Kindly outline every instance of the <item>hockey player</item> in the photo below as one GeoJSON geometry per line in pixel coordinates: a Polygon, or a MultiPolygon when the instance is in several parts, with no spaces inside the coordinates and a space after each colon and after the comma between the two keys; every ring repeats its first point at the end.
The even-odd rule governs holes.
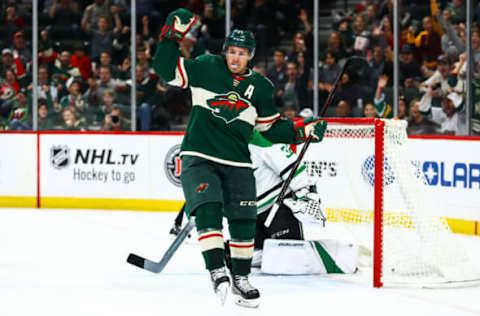
{"type": "Polygon", "coordinates": [[[273,101],[274,87],[266,78],[250,70],[247,63],[254,57],[255,41],[252,32],[235,30],[227,36],[224,45],[224,56],[212,55],[202,55],[194,59],[186,59],[179,56],[178,41],[182,41],[197,17],[186,9],[178,9],[169,14],[162,29],[153,64],[156,73],[170,84],[185,88],[190,87],[192,94],[192,108],[189,122],[181,148],[182,166],[182,186],[186,200],[186,210],[194,216],[202,253],[206,267],[210,272],[214,290],[224,303],[230,283],[224,264],[224,242],[222,232],[222,218],[226,217],[231,238],[232,278],[232,293],[237,304],[249,307],[258,307],[260,292],[249,283],[248,276],[250,272],[254,245],[256,210],[256,191],[248,144],[255,128],[272,143],[301,143],[311,134],[317,142],[321,140],[326,129],[326,122],[316,117],[307,118],[295,124],[291,121],[281,119],[273,101]]]}
{"type": "Polygon", "coordinates": [[[297,170],[287,189],[285,198],[269,227],[264,226],[266,219],[281,190],[283,185],[298,157],[292,150],[289,145],[273,144],[256,132],[249,146],[256,181],[258,214],[257,219],[253,262],[252,266],[261,267],[263,272],[274,274],[346,273],[350,273],[356,270],[358,255],[358,246],[337,240],[304,241],[303,224],[314,227],[316,231],[321,230],[325,225],[326,217],[320,206],[320,196],[317,192],[314,178],[309,176],[304,165],[297,170]]]}
{"type": "MultiPolygon", "coordinates": [[[[292,150],[290,146],[285,144],[271,144],[256,131],[252,140],[249,145],[257,190],[257,208],[258,212],[252,266],[261,267],[263,272],[274,274],[346,273],[356,272],[358,260],[358,247],[350,242],[343,242],[339,240],[325,240],[305,241],[303,225],[308,225],[316,231],[320,231],[325,225],[326,217],[320,207],[320,196],[317,192],[314,178],[308,175],[305,166],[300,167],[296,172],[287,190],[287,194],[269,227],[265,227],[265,221],[282,188],[284,182],[298,157],[292,150]],[[267,257],[263,257],[263,251],[266,246],[267,257]]],[[[170,234],[177,235],[180,230],[184,209],[183,207],[176,218],[170,234]]],[[[229,254],[228,243],[226,243],[226,260],[229,267],[229,254]]]]}

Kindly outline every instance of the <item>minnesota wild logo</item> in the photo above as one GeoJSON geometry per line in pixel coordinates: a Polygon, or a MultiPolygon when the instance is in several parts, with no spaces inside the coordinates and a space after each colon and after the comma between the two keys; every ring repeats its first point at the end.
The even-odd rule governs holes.
{"type": "Polygon", "coordinates": [[[207,102],[208,106],[212,109],[212,114],[217,117],[222,119],[228,124],[237,119],[240,114],[241,113],[248,108],[250,103],[246,100],[241,98],[238,93],[234,92],[230,92],[223,95],[218,95],[211,99],[208,99],[207,102]]]}

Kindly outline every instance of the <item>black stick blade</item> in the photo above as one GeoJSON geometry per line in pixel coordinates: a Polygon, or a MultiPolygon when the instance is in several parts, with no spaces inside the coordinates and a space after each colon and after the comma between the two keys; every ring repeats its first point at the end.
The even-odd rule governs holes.
{"type": "Polygon", "coordinates": [[[144,268],[145,260],[145,259],[139,256],[132,253],[130,253],[127,259],[127,262],[138,267],[143,268],[144,268]]]}

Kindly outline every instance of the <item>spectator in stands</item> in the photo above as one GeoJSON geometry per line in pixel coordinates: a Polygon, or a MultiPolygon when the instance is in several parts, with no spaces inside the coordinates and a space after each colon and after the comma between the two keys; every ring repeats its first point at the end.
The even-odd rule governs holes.
{"type": "Polygon", "coordinates": [[[390,78],[386,75],[379,76],[373,104],[376,109],[376,113],[378,117],[383,118],[393,118],[393,110],[391,104],[387,103],[385,99],[384,89],[385,89],[388,83],[389,79],[390,78]]]}
{"type": "Polygon", "coordinates": [[[214,2],[207,2],[204,6],[203,16],[202,20],[203,26],[202,24],[202,29],[205,36],[210,39],[220,39],[225,37],[225,19],[222,11],[215,7],[214,2]]]}
{"type": "Polygon", "coordinates": [[[110,53],[106,51],[102,51],[104,52],[101,52],[99,61],[93,63],[94,67],[94,73],[92,77],[95,78],[99,78],[101,66],[106,66],[110,68],[110,72],[113,79],[118,79],[120,75],[120,72],[118,68],[112,64],[112,58],[110,53]]]}
{"type": "Polygon", "coordinates": [[[416,61],[413,55],[413,51],[409,44],[404,44],[400,50],[399,71],[400,69],[400,82],[406,86],[405,81],[410,78],[418,82],[420,82],[422,78],[422,74],[420,69],[420,65],[416,61]]]}
{"type": "Polygon", "coordinates": [[[112,25],[114,12],[118,12],[118,7],[111,5],[111,0],[94,0],[92,4],[87,6],[84,11],[81,22],[81,27],[84,31],[88,33],[92,30],[98,28],[98,22],[101,16],[106,17],[108,25],[112,25]]]}
{"type": "Polygon", "coordinates": [[[31,47],[27,47],[24,36],[23,32],[20,31],[15,33],[13,41],[12,50],[12,54],[13,56],[17,56],[19,57],[22,64],[23,65],[27,65],[32,59],[32,51],[31,47]]]}
{"type": "Polygon", "coordinates": [[[441,45],[442,51],[446,51],[447,48],[451,46],[455,46],[459,52],[463,52],[465,49],[466,42],[464,30],[457,25],[453,25],[451,21],[451,14],[449,10],[446,9],[442,11],[438,10],[436,12],[436,18],[444,33],[441,38],[441,45]]]}
{"type": "Polygon", "coordinates": [[[146,15],[142,17],[142,33],[140,34],[141,42],[137,47],[144,46],[145,48],[145,52],[147,59],[151,59],[152,46],[155,45],[155,40],[152,33],[150,25],[150,19],[148,15],[146,15]]]}
{"type": "MultiPolygon", "coordinates": [[[[52,83],[49,78],[48,66],[44,65],[40,65],[38,68],[38,81],[37,92],[38,98],[46,100],[48,106],[51,107],[53,106],[54,102],[58,102],[58,90],[57,86],[52,83]]],[[[27,89],[33,92],[33,86],[34,85],[30,84],[27,89]]]]}
{"type": "MultiPolygon", "coordinates": [[[[151,57],[145,46],[138,46],[137,49],[136,53],[137,61],[137,65],[141,65],[145,71],[146,74],[152,74],[154,73],[153,69],[151,65],[151,57]]],[[[191,58],[186,56],[185,56],[187,58],[191,58]]]]}
{"type": "Polygon", "coordinates": [[[13,91],[13,95],[15,95],[19,92],[21,87],[17,79],[13,70],[8,68],[5,72],[5,80],[4,80],[1,88],[0,89],[2,95],[6,94],[10,94],[5,90],[9,90],[9,89],[13,91]]]}
{"type": "MultiPolygon", "coordinates": [[[[144,21],[145,16],[152,25],[152,29],[157,30],[161,25],[162,20],[162,16],[160,12],[156,10],[154,5],[155,1],[147,0],[137,0],[136,5],[137,20],[137,24],[140,24],[140,17],[144,21]]],[[[129,6],[131,1],[127,1],[129,6]]]]}
{"type": "Polygon", "coordinates": [[[439,132],[440,126],[439,124],[432,121],[423,115],[419,110],[420,101],[417,99],[413,99],[410,103],[410,107],[409,114],[407,132],[409,134],[436,134],[439,132]]]}
{"type": "Polygon", "coordinates": [[[393,63],[386,58],[387,52],[391,52],[388,47],[386,48],[379,44],[376,44],[373,49],[373,53],[370,60],[367,59],[369,65],[373,72],[372,83],[375,83],[382,74],[387,74],[393,70],[393,63]]]}
{"type": "Polygon", "coordinates": [[[3,39],[7,40],[6,41],[6,46],[10,46],[12,43],[12,39],[15,33],[19,31],[23,31],[25,26],[23,18],[18,14],[17,7],[14,2],[9,2],[6,6],[6,10],[3,19],[2,23],[2,27],[4,30],[3,39]]]}
{"type": "Polygon", "coordinates": [[[71,57],[71,63],[70,61],[71,66],[79,69],[82,78],[86,83],[92,74],[92,68],[90,58],[86,55],[85,48],[84,44],[82,42],[78,42],[74,44],[73,49],[74,54],[71,57]]]}
{"type": "Polygon", "coordinates": [[[109,131],[127,131],[131,129],[130,124],[127,120],[123,118],[122,113],[120,108],[116,107],[114,107],[110,113],[105,116],[104,130],[109,131]]]}
{"type": "Polygon", "coordinates": [[[273,61],[273,65],[267,70],[266,74],[267,78],[271,80],[275,89],[275,101],[278,107],[281,103],[281,98],[284,91],[282,90],[287,80],[286,69],[286,52],[282,49],[278,48],[274,50],[273,61]]]}
{"type": "MultiPolygon", "coordinates": [[[[392,49],[393,51],[393,41],[394,43],[393,30],[392,23],[389,16],[384,16],[380,25],[375,27],[374,28],[372,33],[375,38],[380,39],[379,43],[384,47],[386,45],[392,49]]],[[[403,44],[400,39],[399,42],[400,48],[403,44]]]]}
{"type": "Polygon", "coordinates": [[[350,103],[346,100],[341,100],[338,104],[336,108],[336,117],[343,118],[351,117],[352,115],[352,107],[350,103]]]}
{"type": "Polygon", "coordinates": [[[297,76],[298,72],[296,62],[290,60],[287,64],[287,80],[282,89],[283,93],[281,97],[282,106],[294,106],[299,107],[300,103],[300,95],[299,91],[301,87],[297,80],[297,76]]]}
{"type": "Polygon", "coordinates": [[[38,45],[38,61],[39,65],[46,64],[50,67],[54,67],[55,62],[58,57],[58,53],[55,50],[53,41],[50,37],[50,32],[46,29],[40,30],[40,35],[38,45]]]}
{"type": "Polygon", "coordinates": [[[76,67],[71,66],[71,52],[67,50],[63,50],[54,63],[52,74],[52,80],[57,86],[62,95],[67,93],[66,88],[66,83],[71,77],[76,78],[80,78],[81,76],[80,70],[76,67]]]}
{"type": "Polygon", "coordinates": [[[344,58],[348,57],[348,55],[344,41],[343,37],[342,36],[339,31],[334,31],[329,36],[327,45],[328,45],[327,51],[331,52],[332,53],[336,56],[336,60],[339,61],[344,58]]]}
{"type": "Polygon", "coordinates": [[[110,114],[114,107],[118,107],[123,109],[124,111],[128,111],[128,107],[119,105],[115,103],[115,91],[107,89],[103,91],[103,95],[100,106],[96,107],[89,107],[88,112],[89,112],[88,116],[88,120],[89,124],[93,124],[93,125],[97,126],[104,123],[106,115],[110,114]]]}
{"type": "Polygon", "coordinates": [[[304,53],[298,53],[297,56],[297,60],[295,60],[297,64],[297,68],[298,74],[297,73],[298,80],[301,85],[306,88],[308,86],[308,82],[310,77],[310,67],[306,64],[305,55],[304,53]]]}
{"type": "Polygon", "coordinates": [[[69,107],[74,108],[75,112],[76,119],[82,119],[82,121],[85,121],[85,118],[80,116],[85,114],[88,107],[87,99],[83,95],[81,89],[82,82],[78,79],[71,77],[66,84],[69,94],[61,98],[59,103],[62,109],[69,107]]]}
{"type": "Polygon", "coordinates": [[[364,21],[366,25],[366,30],[367,30],[371,33],[373,32],[374,28],[374,26],[379,24],[379,20],[378,20],[376,12],[376,8],[374,4],[369,4],[363,12],[361,13],[363,17],[364,21]]]}
{"type": "Polygon", "coordinates": [[[441,36],[444,34],[437,22],[433,20],[431,16],[427,16],[423,18],[423,31],[419,33],[415,39],[415,46],[417,49],[424,65],[431,68],[435,66],[438,56],[442,54],[441,47],[441,36]]]}
{"type": "Polygon", "coordinates": [[[320,93],[326,98],[333,87],[336,79],[341,70],[340,66],[338,65],[336,55],[331,51],[327,51],[325,60],[321,67],[319,71],[319,85],[320,93]]]}
{"type": "Polygon", "coordinates": [[[463,0],[452,0],[452,2],[448,3],[447,9],[450,13],[451,15],[451,19],[452,23],[457,24],[462,23],[466,21],[466,6],[463,0]]]}
{"type": "Polygon", "coordinates": [[[290,54],[288,56],[288,60],[291,61],[296,61],[299,53],[303,53],[305,59],[308,66],[310,68],[313,63],[313,62],[311,54],[311,49],[307,49],[307,37],[306,33],[302,32],[297,32],[294,36],[292,44],[292,50],[290,54]]]}
{"type": "Polygon", "coordinates": [[[362,15],[355,16],[351,26],[352,30],[353,43],[353,50],[355,54],[364,56],[367,49],[370,45],[371,39],[371,33],[367,30],[367,26],[362,15]]]}
{"type": "MultiPolygon", "coordinates": [[[[87,99],[90,106],[97,107],[100,103],[102,99],[105,90],[109,90],[113,91],[117,94],[117,89],[125,86],[124,82],[118,79],[113,79],[111,73],[111,68],[107,65],[101,65],[99,68],[99,79],[91,78],[88,80],[89,87],[85,93],[85,98],[87,99]]],[[[116,100],[118,95],[115,95],[116,100]]]]}
{"type": "Polygon", "coordinates": [[[398,113],[397,118],[400,119],[404,120],[408,120],[409,117],[408,112],[409,114],[409,109],[407,105],[407,101],[403,95],[400,95],[398,101],[398,113]]]}
{"type": "Polygon", "coordinates": [[[430,85],[434,87],[434,88],[438,85],[440,89],[434,89],[434,94],[435,98],[441,95],[439,94],[446,95],[450,92],[448,78],[450,74],[451,67],[450,63],[450,59],[445,55],[440,55],[437,59],[436,65],[437,65],[436,70],[428,79],[421,83],[420,87],[421,87],[422,91],[426,91],[430,85]]]}
{"type": "Polygon", "coordinates": [[[74,107],[70,106],[66,106],[62,111],[62,115],[63,121],[62,128],[63,130],[72,131],[85,131],[86,129],[84,123],[80,120],[78,119],[78,115],[74,107]]]}
{"type": "MultiPolygon", "coordinates": [[[[156,87],[158,80],[158,76],[155,74],[146,74],[144,67],[140,65],[136,65],[136,72],[137,102],[137,116],[139,117],[141,125],[141,130],[146,131],[150,130],[151,118],[151,113],[153,104],[152,102],[156,92],[156,87]]],[[[132,81],[127,81],[128,88],[131,92],[131,87],[132,81]]]]}
{"type": "Polygon", "coordinates": [[[366,103],[364,107],[363,112],[364,117],[370,118],[374,118],[378,117],[376,111],[375,106],[371,103],[366,103]]]}
{"type": "Polygon", "coordinates": [[[48,106],[47,104],[47,100],[43,98],[39,99],[38,100],[38,130],[52,130],[53,128],[53,121],[49,114],[48,106]]]}
{"type": "Polygon", "coordinates": [[[426,94],[422,98],[419,105],[419,110],[421,113],[440,125],[440,132],[444,134],[455,135],[467,135],[464,105],[462,98],[460,95],[454,92],[450,93],[442,99],[442,104],[441,108],[437,107],[432,107],[432,96],[435,94],[433,84],[430,84],[426,94]]]}
{"type": "Polygon", "coordinates": [[[339,101],[343,100],[347,102],[350,106],[354,104],[357,104],[357,100],[363,97],[360,84],[358,84],[356,79],[354,73],[347,70],[343,75],[341,79],[337,88],[337,92],[334,97],[333,104],[339,104],[339,101]]]}
{"type": "MultiPolygon", "coordinates": [[[[109,21],[108,17],[103,15],[98,17],[97,28],[94,29],[90,27],[87,27],[84,29],[90,36],[91,47],[90,56],[93,60],[98,60],[102,51],[113,52],[113,45],[114,37],[122,31],[122,23],[117,9],[112,9],[114,19],[115,23],[115,27],[110,31],[109,25],[109,21]]],[[[112,8],[116,8],[114,5],[112,8]]]]}
{"type": "Polygon", "coordinates": [[[31,130],[31,118],[29,115],[29,110],[30,106],[28,105],[26,92],[25,89],[22,89],[16,94],[14,103],[8,119],[8,126],[9,130],[31,130]]]}
{"type": "Polygon", "coordinates": [[[12,70],[16,78],[21,84],[24,79],[26,79],[26,74],[25,68],[20,59],[18,55],[14,55],[12,50],[8,48],[4,48],[2,51],[1,61],[0,68],[0,73],[5,75],[6,70],[12,70]]]}
{"type": "Polygon", "coordinates": [[[80,22],[81,16],[80,7],[76,0],[54,0],[51,5],[48,9],[48,14],[52,23],[52,31],[55,31],[56,37],[60,36],[62,38],[73,38],[77,37],[80,29],[80,22]]]}
{"type": "Polygon", "coordinates": [[[313,41],[312,32],[312,27],[308,19],[308,17],[307,10],[303,8],[299,11],[298,18],[301,22],[305,33],[307,38],[307,43],[306,41],[307,47],[308,49],[312,48],[312,43],[308,41],[313,41]]]}

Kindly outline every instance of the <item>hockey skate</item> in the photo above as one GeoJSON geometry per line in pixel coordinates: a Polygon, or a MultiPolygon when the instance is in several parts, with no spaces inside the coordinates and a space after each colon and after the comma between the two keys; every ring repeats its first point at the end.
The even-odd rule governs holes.
{"type": "Polygon", "coordinates": [[[259,306],[259,300],[260,296],[259,291],[250,284],[248,280],[248,276],[232,275],[233,282],[232,287],[232,293],[234,297],[235,304],[245,307],[256,308],[259,306]]]}
{"type": "Polygon", "coordinates": [[[212,282],[215,294],[216,293],[217,294],[221,301],[222,306],[224,305],[230,284],[230,279],[228,275],[227,274],[225,267],[220,267],[222,268],[215,269],[211,271],[210,272],[212,282]]]}

